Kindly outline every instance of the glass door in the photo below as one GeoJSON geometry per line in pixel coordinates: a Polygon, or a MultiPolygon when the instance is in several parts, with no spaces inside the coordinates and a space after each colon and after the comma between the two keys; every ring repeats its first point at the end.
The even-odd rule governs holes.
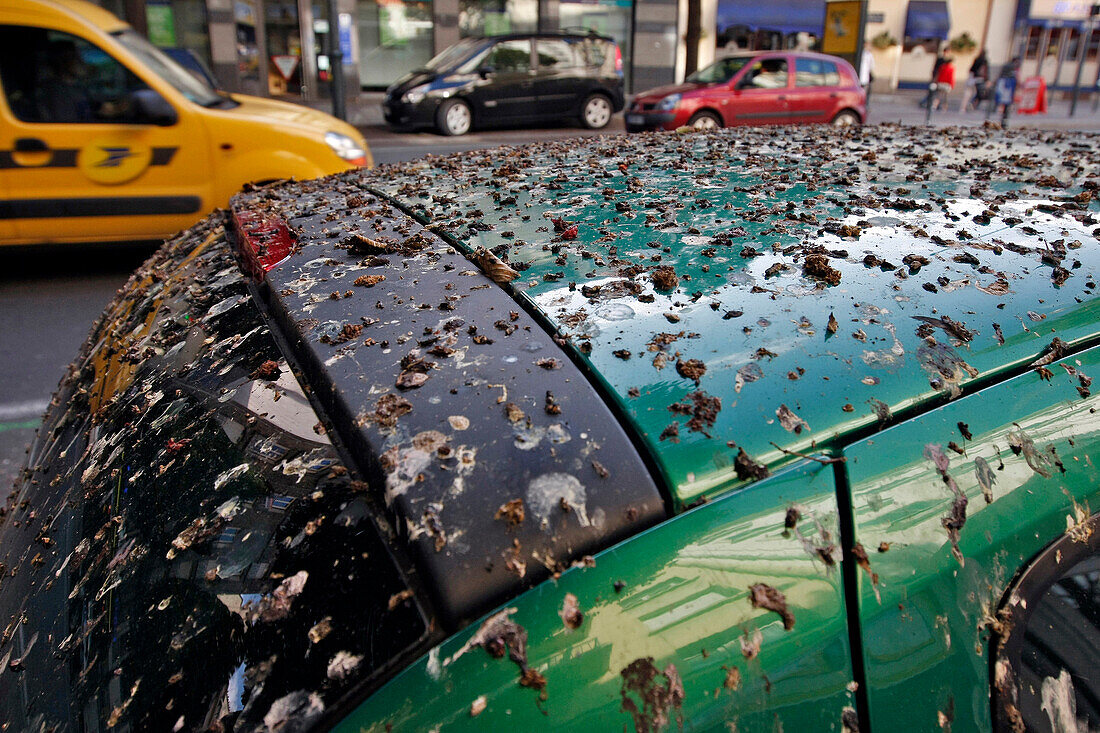
{"type": "Polygon", "coordinates": [[[359,43],[359,76],[361,86],[371,88],[386,87],[408,71],[422,66],[433,57],[433,36],[432,3],[428,0],[360,0],[358,17],[359,43]]]}

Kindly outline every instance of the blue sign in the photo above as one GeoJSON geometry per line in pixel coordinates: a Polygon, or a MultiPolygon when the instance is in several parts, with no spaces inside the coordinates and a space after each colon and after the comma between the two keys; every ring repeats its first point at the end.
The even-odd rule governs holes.
{"type": "Polygon", "coordinates": [[[344,64],[353,64],[353,51],[351,34],[352,26],[352,18],[351,14],[345,13],[340,13],[338,17],[338,36],[339,46],[343,59],[344,64]]]}
{"type": "Polygon", "coordinates": [[[1011,105],[1014,99],[1017,83],[1015,77],[1002,77],[997,80],[994,92],[994,96],[995,104],[999,106],[1004,105],[1011,105]]]}

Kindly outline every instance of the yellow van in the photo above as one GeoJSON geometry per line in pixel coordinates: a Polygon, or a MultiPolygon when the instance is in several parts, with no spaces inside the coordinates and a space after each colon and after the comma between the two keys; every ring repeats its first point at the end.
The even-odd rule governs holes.
{"type": "Polygon", "coordinates": [[[187,227],[216,206],[223,206],[244,183],[294,177],[308,178],[374,164],[365,140],[352,126],[312,109],[277,101],[220,92],[193,76],[115,16],[83,0],[3,0],[0,4],[0,244],[133,240],[160,238],[187,227]]]}

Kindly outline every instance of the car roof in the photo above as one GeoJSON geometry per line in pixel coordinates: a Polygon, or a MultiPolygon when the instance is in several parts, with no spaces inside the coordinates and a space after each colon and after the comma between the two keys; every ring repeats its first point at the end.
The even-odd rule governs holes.
{"type": "Polygon", "coordinates": [[[759,56],[774,55],[791,55],[802,58],[814,58],[838,62],[848,63],[845,59],[841,57],[823,53],[810,51],[787,50],[781,49],[779,50],[773,50],[746,52],[737,52],[725,54],[715,60],[718,61],[729,58],[754,58],[759,56]]]}
{"type": "Polygon", "coordinates": [[[1033,140],[991,131],[969,133],[966,150],[953,150],[954,137],[937,132],[883,128],[839,136],[823,128],[801,128],[781,138],[768,129],[707,135],[637,136],[523,147],[473,166],[466,159],[433,159],[388,169],[363,181],[419,214],[466,249],[489,249],[524,268],[511,287],[518,301],[538,312],[572,348],[575,357],[615,402],[658,464],[675,501],[682,506],[733,488],[754,475],[747,462],[776,469],[798,454],[842,444],[1033,362],[1058,338],[1068,344],[1098,334],[1092,277],[1100,256],[1079,243],[1096,238],[1063,186],[1075,175],[1073,166],[1029,167],[1029,154],[1059,160],[1075,138],[1055,135],[1033,140]]]}

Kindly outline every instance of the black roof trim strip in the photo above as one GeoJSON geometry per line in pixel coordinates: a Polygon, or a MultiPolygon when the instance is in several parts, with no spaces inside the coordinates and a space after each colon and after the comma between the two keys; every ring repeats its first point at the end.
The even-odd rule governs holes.
{"type": "MultiPolygon", "coordinates": [[[[571,359],[578,371],[587,378],[594,391],[600,394],[606,405],[616,416],[638,454],[645,463],[651,476],[655,477],[665,503],[668,516],[674,513],[674,505],[672,485],[656,456],[651,450],[648,442],[638,430],[636,424],[613,395],[607,394],[611,389],[579,354],[576,349],[562,346],[563,353],[571,359]]],[[[521,295],[510,282],[501,286],[519,307],[523,309],[549,333],[556,339],[563,338],[553,322],[529,300],[521,295]]],[[[429,224],[424,217],[398,200],[376,189],[364,186],[364,190],[387,201],[421,224],[429,224]]],[[[466,243],[451,236],[445,231],[434,232],[457,250],[472,258],[474,253],[466,243]]]]}
{"type": "Polygon", "coordinates": [[[277,211],[297,235],[297,253],[265,276],[270,311],[370,490],[389,504],[395,528],[414,556],[446,628],[456,629],[552,574],[657,522],[667,516],[664,501],[647,466],[605,401],[543,326],[444,241],[392,205],[349,182],[329,178],[323,194],[303,184],[264,189],[234,198],[233,209],[277,211]],[[515,509],[498,511],[515,500],[523,500],[523,520],[515,509]]]}

